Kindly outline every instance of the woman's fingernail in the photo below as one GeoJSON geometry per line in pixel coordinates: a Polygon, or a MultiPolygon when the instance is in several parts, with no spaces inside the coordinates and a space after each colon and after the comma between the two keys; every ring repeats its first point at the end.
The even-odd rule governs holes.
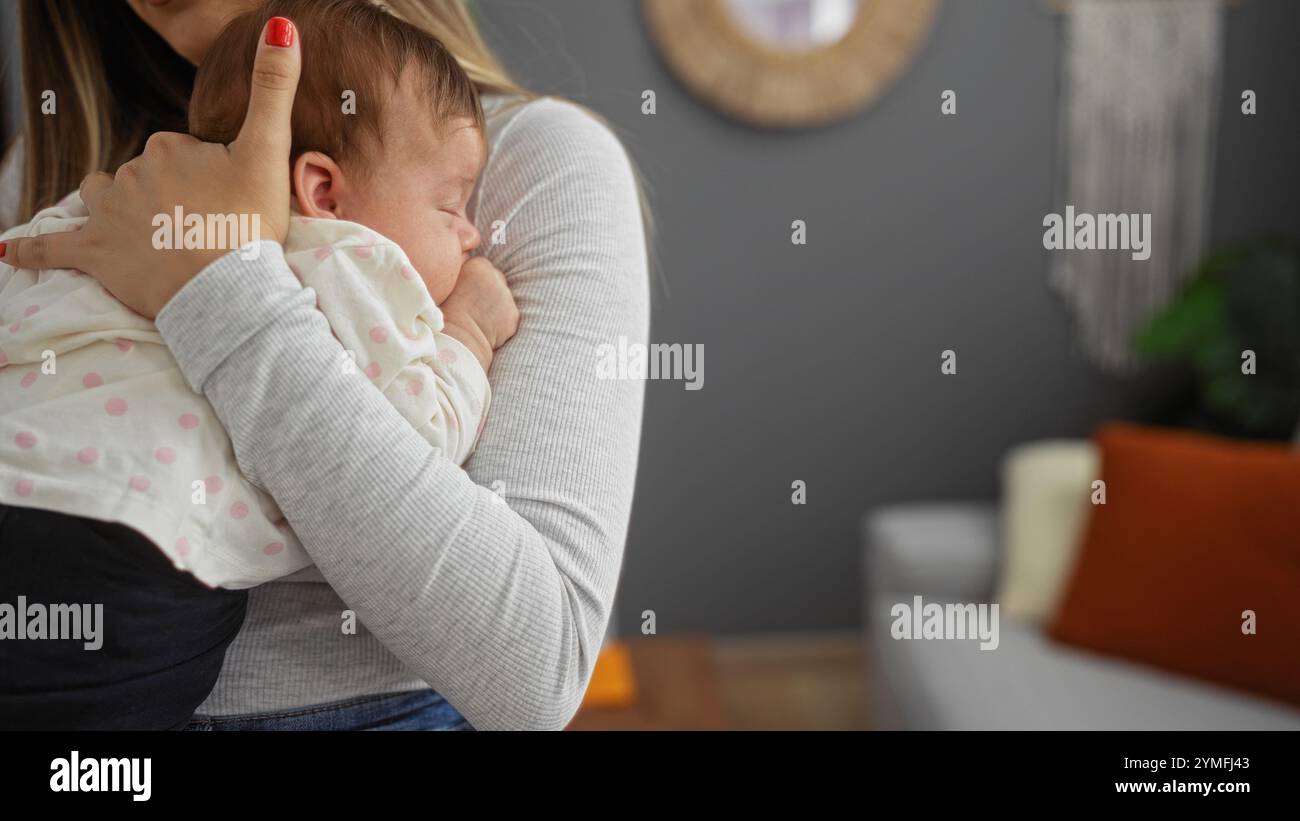
{"type": "Polygon", "coordinates": [[[0,242],[0,258],[3,258],[7,250],[7,243],[0,242]]]}
{"type": "Polygon", "coordinates": [[[282,17],[273,17],[268,21],[266,41],[268,45],[283,48],[292,47],[294,36],[294,25],[289,19],[282,17]]]}

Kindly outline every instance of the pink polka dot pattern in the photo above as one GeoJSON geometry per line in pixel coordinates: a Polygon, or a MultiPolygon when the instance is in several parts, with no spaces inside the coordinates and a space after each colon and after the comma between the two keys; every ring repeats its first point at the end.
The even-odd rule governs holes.
{"type": "Polygon", "coordinates": [[[139,492],[143,492],[148,490],[151,484],[150,480],[143,476],[135,475],[130,478],[128,484],[131,489],[139,492]]]}
{"type": "Polygon", "coordinates": [[[28,318],[35,315],[39,312],[39,306],[35,305],[30,305],[24,310],[23,317],[28,318]]]}
{"type": "Polygon", "coordinates": [[[115,346],[122,352],[128,352],[132,350],[135,344],[131,340],[121,339],[119,338],[114,341],[115,346]]]}
{"type": "Polygon", "coordinates": [[[82,381],[83,387],[90,389],[97,388],[103,384],[103,379],[100,374],[92,372],[83,376],[82,381]]]}
{"type": "Polygon", "coordinates": [[[449,348],[443,348],[438,351],[438,358],[443,362],[447,364],[454,364],[457,360],[457,356],[455,351],[449,348]]]}
{"type": "Polygon", "coordinates": [[[33,492],[34,486],[33,482],[28,479],[19,479],[15,485],[15,492],[20,497],[27,497],[33,492]]]}
{"type": "Polygon", "coordinates": [[[16,321],[9,325],[8,329],[11,334],[17,334],[21,329],[21,321],[16,321]]]}
{"type": "Polygon", "coordinates": [[[333,255],[334,249],[330,246],[323,246],[315,251],[315,257],[319,260],[323,260],[333,255]]]}
{"type": "Polygon", "coordinates": [[[373,255],[373,249],[369,247],[361,246],[353,248],[353,252],[356,257],[363,259],[370,259],[373,255]]]}
{"type": "Polygon", "coordinates": [[[232,518],[237,520],[241,520],[247,517],[249,512],[248,506],[242,502],[236,502],[231,505],[229,512],[232,518]]]}
{"type": "Polygon", "coordinates": [[[417,273],[410,265],[404,265],[401,270],[401,275],[404,279],[414,281],[417,277],[417,273]]]}
{"type": "Polygon", "coordinates": [[[175,549],[180,556],[185,557],[189,555],[192,549],[190,544],[186,538],[182,537],[175,542],[175,549]]]}
{"type": "Polygon", "coordinates": [[[127,411],[127,404],[125,400],[120,398],[115,397],[108,400],[105,404],[105,412],[112,416],[123,416],[127,411]]]}
{"type": "Polygon", "coordinates": [[[378,379],[381,374],[382,370],[378,363],[372,362],[363,370],[366,376],[372,380],[378,379]]]}
{"type": "Polygon", "coordinates": [[[24,388],[29,388],[37,379],[37,373],[34,371],[30,371],[23,376],[20,381],[20,386],[24,388]]]}
{"type": "Polygon", "coordinates": [[[154,453],[155,459],[162,464],[169,465],[175,461],[176,457],[175,451],[168,447],[159,447],[154,453]]]}
{"type": "Polygon", "coordinates": [[[37,443],[37,438],[35,434],[29,431],[24,431],[17,433],[14,439],[16,445],[20,448],[26,450],[33,448],[37,443]]]}
{"type": "Polygon", "coordinates": [[[92,464],[98,460],[99,454],[96,448],[92,447],[85,447],[77,453],[77,458],[80,463],[88,465],[92,464]]]}
{"type": "Polygon", "coordinates": [[[224,487],[224,482],[220,477],[213,475],[205,478],[204,482],[207,493],[215,494],[220,493],[224,487]]]}
{"type": "Polygon", "coordinates": [[[178,424],[185,429],[193,429],[199,427],[200,421],[197,415],[190,413],[184,413],[178,419],[178,424]]]}
{"type": "Polygon", "coordinates": [[[264,546],[263,553],[268,556],[273,556],[282,552],[285,546],[282,542],[273,542],[264,546]]]}
{"type": "Polygon", "coordinates": [[[385,343],[388,339],[388,331],[382,327],[378,326],[374,326],[369,331],[369,338],[376,343],[381,344],[385,343]]]}
{"type": "Polygon", "coordinates": [[[416,378],[408,381],[406,385],[406,392],[412,396],[418,396],[424,391],[424,383],[422,379],[416,378]]]}

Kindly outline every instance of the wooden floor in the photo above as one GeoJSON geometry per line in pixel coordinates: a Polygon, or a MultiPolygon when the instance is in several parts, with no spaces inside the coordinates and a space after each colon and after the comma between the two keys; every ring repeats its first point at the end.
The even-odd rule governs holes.
{"type": "Polygon", "coordinates": [[[653,636],[630,639],[629,648],[638,688],[637,702],[629,708],[617,710],[582,710],[570,726],[571,730],[658,729],[812,730],[865,729],[866,675],[859,634],[842,634],[785,634],[714,640],[697,636],[653,636]]]}

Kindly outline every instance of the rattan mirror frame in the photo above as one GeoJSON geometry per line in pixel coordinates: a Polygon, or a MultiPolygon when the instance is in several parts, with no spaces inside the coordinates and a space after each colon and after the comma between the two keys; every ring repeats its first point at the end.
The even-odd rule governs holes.
{"type": "Polygon", "coordinates": [[[933,24],[939,0],[862,0],[852,26],[842,39],[825,47],[797,52],[779,50],[753,38],[739,26],[724,0],[643,0],[643,12],[651,35],[672,72],[694,93],[727,115],[753,125],[771,128],[803,128],[832,123],[865,108],[890,86],[914,58],[933,24]]]}

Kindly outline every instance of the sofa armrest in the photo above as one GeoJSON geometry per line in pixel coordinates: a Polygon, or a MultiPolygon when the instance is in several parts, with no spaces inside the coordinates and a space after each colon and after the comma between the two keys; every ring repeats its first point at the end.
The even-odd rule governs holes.
{"type": "Polygon", "coordinates": [[[922,503],[879,508],[868,513],[863,520],[865,589],[870,600],[910,601],[914,595],[941,600],[977,603],[991,601],[996,583],[999,546],[998,507],[992,503],[922,503]]]}

